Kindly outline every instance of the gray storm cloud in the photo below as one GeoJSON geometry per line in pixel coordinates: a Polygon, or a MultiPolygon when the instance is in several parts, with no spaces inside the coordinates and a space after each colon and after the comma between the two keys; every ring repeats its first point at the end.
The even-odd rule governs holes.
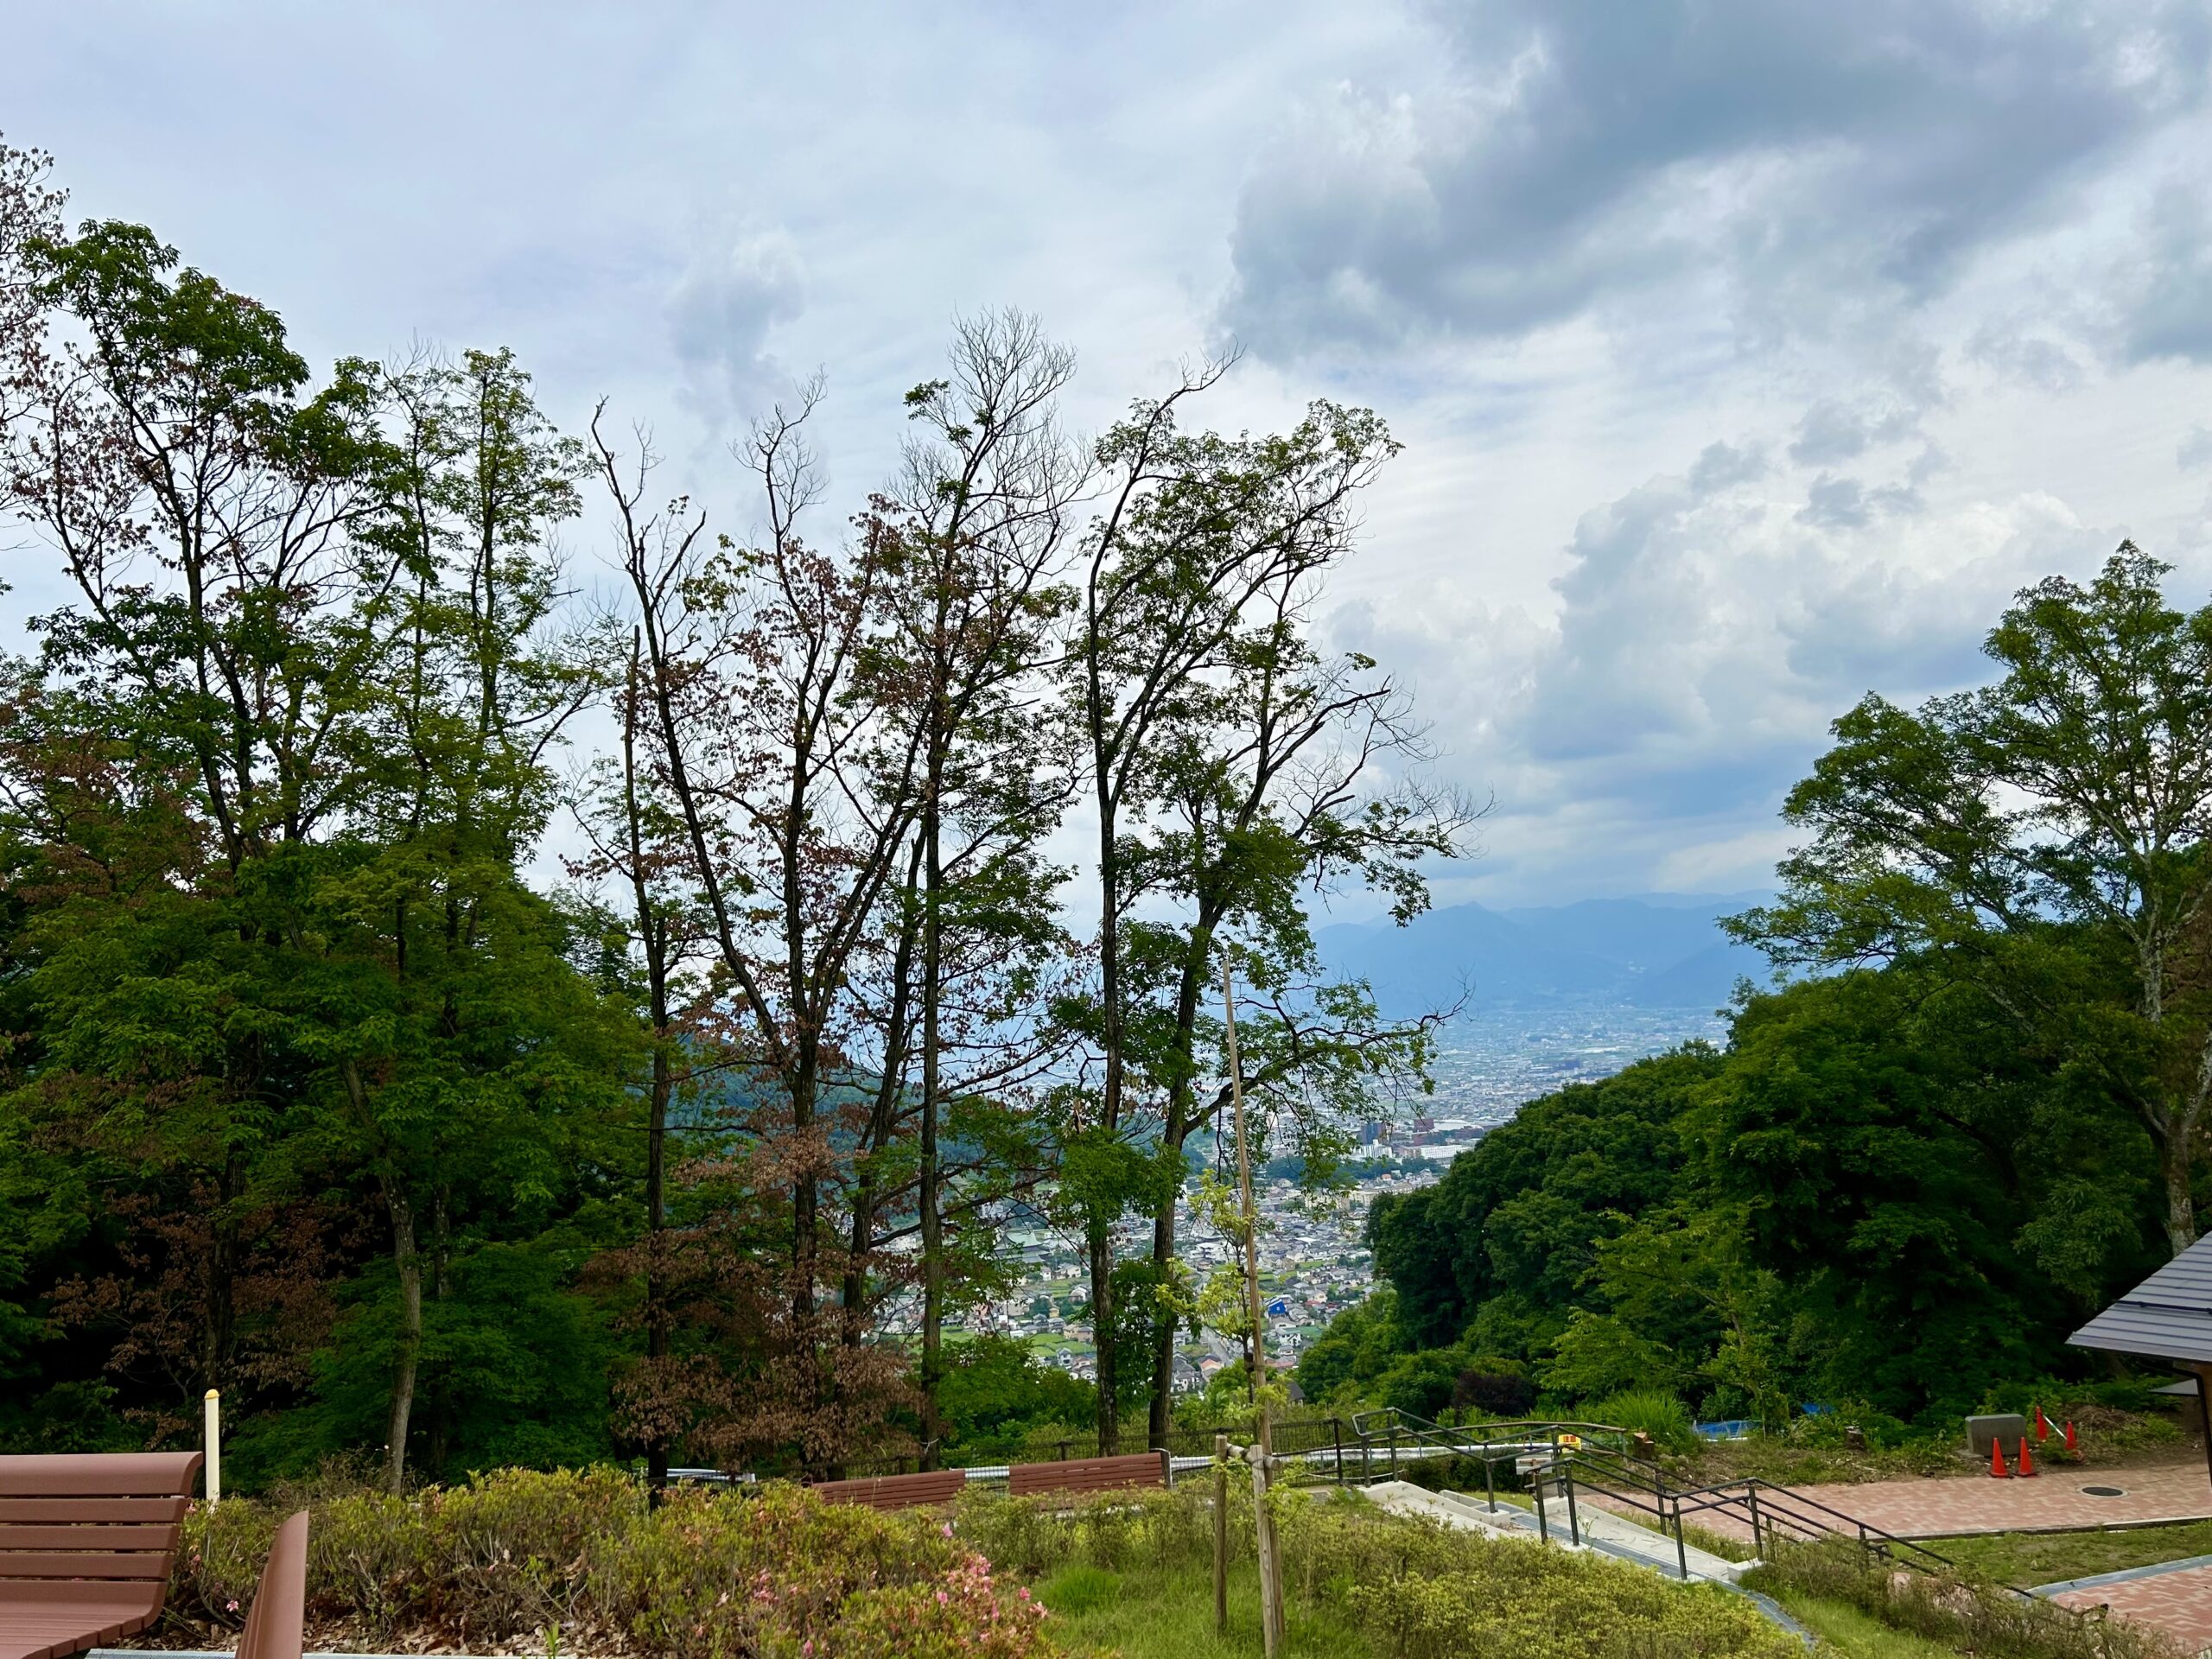
{"type": "MultiPolygon", "coordinates": [[[[1571,316],[1620,294],[1713,269],[1821,327],[1840,285],[1926,294],[1988,240],[2035,225],[2057,196],[2135,139],[2204,103],[2209,19],[2196,3],[1998,5],[1967,0],[1869,0],[1855,5],[1781,5],[1768,0],[1659,0],[1628,6],[1593,0],[1474,0],[1428,11],[1451,84],[1411,94],[1346,84],[1314,105],[1252,173],[1237,208],[1225,321],[1259,351],[1293,355],[1338,343],[1376,344],[1430,331],[1505,337],[1571,316]]],[[[2135,348],[2197,352],[2202,266],[2174,256],[2143,295],[2135,348]]],[[[2161,210],[2188,247],[2202,248],[2187,202],[2161,210]]]]}

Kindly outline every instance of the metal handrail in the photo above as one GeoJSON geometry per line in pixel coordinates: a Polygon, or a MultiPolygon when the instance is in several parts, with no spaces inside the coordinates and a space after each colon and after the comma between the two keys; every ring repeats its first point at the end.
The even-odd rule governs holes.
{"type": "MultiPolygon", "coordinates": [[[[1575,1542],[1581,1541],[1573,1493],[1576,1472],[1598,1493],[1656,1516],[1663,1536],[1671,1510],[1681,1576],[1688,1579],[1685,1522],[1688,1514],[1738,1513],[1751,1528],[1754,1554],[1764,1554],[1766,1539],[1784,1528],[1812,1541],[1847,1536],[1883,1560],[1932,1576],[1957,1575],[1957,1563],[1920,1542],[1889,1533],[1790,1489],[1758,1477],[1681,1490],[1670,1489],[1657,1471],[1645,1471],[1630,1460],[1603,1451],[1567,1450],[1535,1473],[1539,1485],[1548,1478],[1564,1489],[1575,1542]],[[1637,1497],[1608,1489],[1607,1481],[1629,1488],[1637,1497]]],[[[2041,1600],[2030,1592],[2009,1584],[2002,1587],[2024,1600],[2041,1600]]],[[[2065,1608],[2075,1618],[2087,1617],[2081,1609],[2065,1608]]]]}

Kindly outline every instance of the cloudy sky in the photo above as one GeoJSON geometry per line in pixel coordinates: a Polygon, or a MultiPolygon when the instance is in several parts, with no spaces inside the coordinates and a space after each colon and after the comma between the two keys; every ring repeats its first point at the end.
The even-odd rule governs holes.
{"type": "MultiPolygon", "coordinates": [[[[1832,0],[1194,0],[1079,7],[983,0],[874,5],[378,0],[372,5],[80,0],[17,10],[0,64],[0,131],[55,152],[78,213],[146,220],[197,264],[280,308],[310,354],[512,344],[572,423],[601,395],[653,425],[675,474],[731,490],[717,446],[798,373],[827,372],[823,448],[843,502],[883,477],[899,433],[898,394],[931,372],[956,313],[1008,303],[1035,311],[1082,356],[1077,421],[1094,428],[1190,359],[1234,340],[1246,355],[1210,413],[1224,427],[1284,423],[1316,394],[1374,405],[1408,446],[1370,504],[1366,546],[1330,601],[1334,635],[1403,671],[1433,723],[1445,771],[1497,803],[1480,860],[1449,875],[1444,894],[1508,902],[1758,885],[1786,841],[1774,810],[1836,715],[1870,687],[1906,699],[1973,679],[1979,638],[2012,588],[2047,572],[2088,573],[2124,535],[2175,565],[2174,594],[2201,605],[2212,587],[2212,9],[2191,1],[1832,0]]],[[[37,573],[16,570],[16,612],[35,608],[37,573]]]]}

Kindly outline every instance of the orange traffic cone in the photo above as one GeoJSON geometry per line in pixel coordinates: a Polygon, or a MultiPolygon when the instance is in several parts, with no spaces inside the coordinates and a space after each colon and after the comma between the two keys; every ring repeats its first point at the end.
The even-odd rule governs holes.
{"type": "Polygon", "coordinates": [[[2037,1440],[2040,1441],[2047,1440],[2050,1432],[2048,1421],[2038,1405],[2034,1409],[2035,1433],[2037,1440]]]}
{"type": "Polygon", "coordinates": [[[2020,1443],[2018,1463],[2018,1475],[2022,1478],[2034,1478],[2037,1472],[2033,1465],[2028,1440],[2024,1436],[2020,1443]]]}
{"type": "Polygon", "coordinates": [[[2069,1420],[2064,1423],[2063,1429],[2065,1448],[2070,1452],[2077,1450],[2075,1424],[2069,1420]]]}
{"type": "Polygon", "coordinates": [[[1992,1449],[1991,1476],[1995,1478],[2007,1478],[2009,1472],[2002,1454],[2001,1441],[1993,1438],[1992,1449]]]}

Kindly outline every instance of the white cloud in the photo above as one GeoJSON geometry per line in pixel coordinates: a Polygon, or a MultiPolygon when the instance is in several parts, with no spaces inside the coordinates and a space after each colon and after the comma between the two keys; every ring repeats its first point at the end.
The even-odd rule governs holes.
{"type": "Polygon", "coordinates": [[[671,342],[685,375],[684,394],[714,426],[754,413],[779,391],[790,377],[767,346],[772,331],[799,317],[805,307],[805,273],[791,233],[779,226],[747,231],[700,253],[678,281],[666,302],[671,342]]]}
{"type": "MultiPolygon", "coordinates": [[[[2177,596],[2212,588],[2212,275],[2206,14],[2196,0],[1872,0],[1856,7],[1808,1],[1258,0],[1083,10],[847,0],[819,8],[404,0],[348,10],[245,0],[185,12],[156,0],[27,12],[0,67],[10,139],[54,149],[78,212],[148,219],[196,263],[277,306],[309,354],[512,343],[569,425],[602,393],[685,457],[817,364],[830,386],[816,434],[832,484],[815,533],[830,537],[895,458],[903,391],[937,372],[951,316],[998,302],[1033,308],[1082,354],[1071,421],[1096,430],[1210,340],[1236,334],[1253,354],[1197,415],[1224,429],[1281,427],[1314,394],[1376,406],[1410,445],[1378,486],[1330,626],[1409,679],[1452,779],[1498,799],[1484,861],[1449,876],[1458,890],[1538,899],[1678,885],[1758,886],[1777,844],[1777,805],[1821,748],[1827,721],[1870,688],[1908,699],[1973,677],[1980,638],[2015,586],[2055,569],[2087,572],[2124,532],[2181,565],[2177,596]]],[[[725,524],[745,529],[734,479],[671,467],[725,524]]],[[[37,607],[29,571],[6,614],[37,607]]]]}

